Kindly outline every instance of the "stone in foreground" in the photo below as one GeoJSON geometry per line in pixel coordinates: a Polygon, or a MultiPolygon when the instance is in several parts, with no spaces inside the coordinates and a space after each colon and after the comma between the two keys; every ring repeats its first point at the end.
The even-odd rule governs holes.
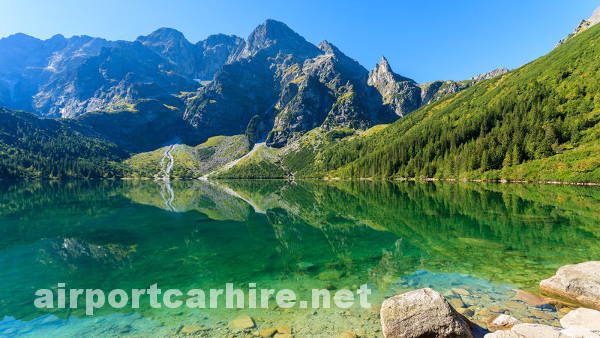
{"type": "Polygon", "coordinates": [[[561,325],[566,329],[579,327],[593,331],[600,331],[600,311],[584,308],[580,308],[570,312],[566,315],[560,320],[561,325]]]}
{"type": "Polygon", "coordinates": [[[484,337],[485,338],[524,338],[513,332],[509,330],[501,330],[495,332],[486,334],[484,337]]]}
{"type": "Polygon", "coordinates": [[[559,329],[551,326],[535,324],[517,324],[509,331],[502,330],[487,334],[483,337],[488,338],[566,338],[566,336],[562,335],[559,329]]]}
{"type": "Polygon", "coordinates": [[[591,261],[573,265],[567,265],[560,268],[554,276],[541,282],[540,285],[541,292],[546,295],[567,303],[594,309],[600,310],[600,261],[591,261]]]}
{"type": "Polygon", "coordinates": [[[573,327],[571,328],[565,329],[561,331],[562,336],[560,337],[563,338],[600,338],[600,334],[589,331],[589,330],[577,327],[573,327]]]}
{"type": "Polygon", "coordinates": [[[536,324],[517,324],[510,330],[522,337],[533,338],[561,338],[561,334],[558,328],[546,325],[536,324]]]}
{"type": "Polygon", "coordinates": [[[454,310],[442,295],[431,289],[425,288],[398,295],[387,299],[383,302],[380,313],[383,335],[387,338],[401,338],[448,337],[458,338],[467,337],[471,338],[472,335],[469,324],[465,318],[454,310]]]}

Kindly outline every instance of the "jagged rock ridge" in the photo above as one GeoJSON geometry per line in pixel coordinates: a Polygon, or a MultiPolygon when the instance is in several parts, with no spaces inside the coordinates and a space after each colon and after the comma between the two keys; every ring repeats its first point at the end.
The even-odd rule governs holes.
{"type": "Polygon", "coordinates": [[[582,20],[578,26],[577,26],[573,32],[572,32],[566,37],[562,39],[558,42],[557,46],[559,46],[574,36],[584,31],[600,22],[600,7],[598,7],[593,13],[591,17],[590,18],[586,20],[582,20]]]}
{"type": "Polygon", "coordinates": [[[246,133],[253,143],[264,139],[271,146],[282,147],[318,126],[328,130],[339,128],[365,129],[377,124],[390,122],[434,100],[467,87],[483,78],[464,82],[440,81],[423,85],[394,73],[385,58],[370,72],[326,40],[316,46],[281,22],[267,19],[245,39],[221,34],[211,36],[193,45],[181,32],[170,28],[161,28],[134,41],[112,41],[84,36],[66,38],[60,35],[44,41],[20,33],[0,40],[0,105],[31,111],[46,117],[76,118],[117,144],[131,151],[147,151],[175,141],[195,145],[214,135],[233,135],[246,133]]]}

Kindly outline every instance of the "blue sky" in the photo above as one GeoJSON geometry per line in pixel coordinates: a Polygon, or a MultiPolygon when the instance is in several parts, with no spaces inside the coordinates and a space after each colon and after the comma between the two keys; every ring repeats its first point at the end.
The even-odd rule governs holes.
{"type": "Polygon", "coordinates": [[[594,9],[600,5],[598,0],[525,0],[392,1],[368,0],[320,1],[312,0],[292,1],[280,0],[228,1],[224,0],[168,1],[134,0],[63,0],[57,1],[37,0],[1,0],[0,5],[0,38],[20,31],[44,39],[58,33],[68,36],[84,34],[112,39],[130,40],[161,27],[171,27],[182,31],[193,43],[213,33],[234,34],[245,37],[259,24],[269,17],[282,21],[314,44],[327,39],[370,70],[382,55],[386,56],[395,72],[422,82],[440,79],[463,79],[499,67],[515,68],[550,51],[558,40],[573,30],[580,20],[589,17],[594,9]]]}

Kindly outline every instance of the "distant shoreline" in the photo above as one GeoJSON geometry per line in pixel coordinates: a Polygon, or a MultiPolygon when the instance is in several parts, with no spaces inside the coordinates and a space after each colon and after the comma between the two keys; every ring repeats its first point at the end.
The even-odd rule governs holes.
{"type": "MultiPolygon", "coordinates": [[[[196,180],[211,181],[323,181],[327,182],[342,181],[377,181],[381,182],[385,181],[392,182],[441,182],[482,183],[509,184],[535,184],[558,185],[586,186],[599,187],[600,183],[594,182],[575,182],[563,181],[541,180],[494,180],[472,179],[431,178],[340,178],[336,177],[320,178],[300,178],[291,180],[283,178],[224,178],[212,179],[190,178],[175,178],[169,179],[175,181],[192,181],[196,180]]],[[[111,178],[63,178],[59,179],[45,178],[0,178],[0,181],[51,181],[55,182],[66,181],[160,181],[165,181],[161,179],[158,180],[154,178],[142,177],[113,177],[111,178]]]]}

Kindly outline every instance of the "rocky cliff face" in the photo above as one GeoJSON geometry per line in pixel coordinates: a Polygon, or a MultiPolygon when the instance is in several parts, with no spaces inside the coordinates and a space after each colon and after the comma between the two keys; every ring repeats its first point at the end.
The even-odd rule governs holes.
{"type": "Polygon", "coordinates": [[[400,117],[420,107],[421,105],[421,89],[415,81],[401,76],[393,72],[386,58],[382,57],[380,61],[370,73],[368,81],[369,85],[374,86],[379,92],[383,99],[383,103],[397,115],[400,117]]]}
{"type": "Polygon", "coordinates": [[[115,111],[129,109],[141,100],[154,98],[164,95],[178,94],[182,91],[196,91],[199,80],[210,80],[218,70],[241,44],[242,40],[234,36],[216,35],[192,45],[181,33],[173,29],[162,28],[146,36],[141,36],[134,42],[121,41],[115,42],[84,36],[68,38],[58,35],[46,40],[41,40],[22,34],[17,34],[0,40],[0,104],[14,108],[29,110],[48,117],[75,117],[89,112],[103,110],[115,111]]]}
{"type": "Polygon", "coordinates": [[[38,93],[34,95],[33,100],[34,107],[48,116],[76,117],[89,112],[104,110],[108,111],[135,110],[135,104],[145,99],[153,99],[179,92],[196,90],[197,83],[192,80],[178,74],[176,68],[158,55],[152,52],[140,43],[119,42],[114,47],[103,48],[99,55],[89,58],[73,69],[61,73],[54,77],[46,84],[42,85],[38,93]]]}
{"type": "Polygon", "coordinates": [[[12,108],[38,112],[35,102],[31,99],[40,91],[40,87],[54,80],[62,74],[79,66],[88,58],[99,54],[102,48],[113,45],[113,43],[102,39],[85,36],[75,36],[67,39],[61,35],[57,35],[47,40],[40,40],[24,34],[16,34],[0,40],[0,105],[12,108]]]}
{"type": "Polygon", "coordinates": [[[210,80],[222,65],[226,63],[227,59],[241,46],[243,40],[235,36],[230,36],[222,34],[212,35],[206,39],[194,44],[190,43],[181,32],[170,28],[161,28],[146,36],[140,36],[137,40],[150,49],[167,60],[182,76],[203,81],[210,80]]]}
{"type": "Polygon", "coordinates": [[[394,115],[382,107],[382,98],[378,91],[368,83],[368,71],[357,62],[344,54],[336,47],[325,40],[318,46],[322,53],[314,58],[306,60],[302,66],[296,65],[288,72],[291,76],[287,81],[274,109],[275,118],[272,131],[268,135],[267,144],[279,147],[297,139],[306,132],[317,127],[322,127],[326,129],[343,128],[364,129],[378,123],[385,123],[395,119],[394,115]]]}
{"type": "Polygon", "coordinates": [[[306,60],[322,53],[317,47],[311,44],[284,24],[273,20],[268,20],[253,31],[243,45],[229,58],[228,63],[219,70],[210,84],[200,89],[193,98],[189,100],[185,115],[186,120],[197,129],[216,134],[233,134],[243,132],[253,117],[256,124],[264,127],[258,130],[259,138],[263,138],[273,124],[273,108],[285,85],[294,78],[294,70],[306,60]]]}
{"type": "Polygon", "coordinates": [[[220,68],[226,63],[228,59],[243,43],[243,39],[233,35],[217,34],[209,36],[207,39],[201,41],[197,44],[201,51],[200,64],[202,65],[196,71],[195,78],[202,80],[211,80],[220,68]]]}
{"type": "Polygon", "coordinates": [[[471,78],[472,81],[477,82],[495,78],[495,77],[500,76],[510,71],[506,68],[498,68],[486,73],[480,74],[475,76],[471,78]]]}
{"type": "Polygon", "coordinates": [[[424,84],[418,84],[414,80],[403,77],[393,72],[386,58],[382,57],[380,61],[369,74],[368,84],[376,88],[382,97],[384,108],[396,114],[399,118],[423,106],[433,102],[447,95],[453,94],[459,91],[470,87],[478,82],[496,77],[509,71],[505,68],[496,69],[487,73],[477,75],[469,80],[463,81],[435,81],[424,84]]]}

